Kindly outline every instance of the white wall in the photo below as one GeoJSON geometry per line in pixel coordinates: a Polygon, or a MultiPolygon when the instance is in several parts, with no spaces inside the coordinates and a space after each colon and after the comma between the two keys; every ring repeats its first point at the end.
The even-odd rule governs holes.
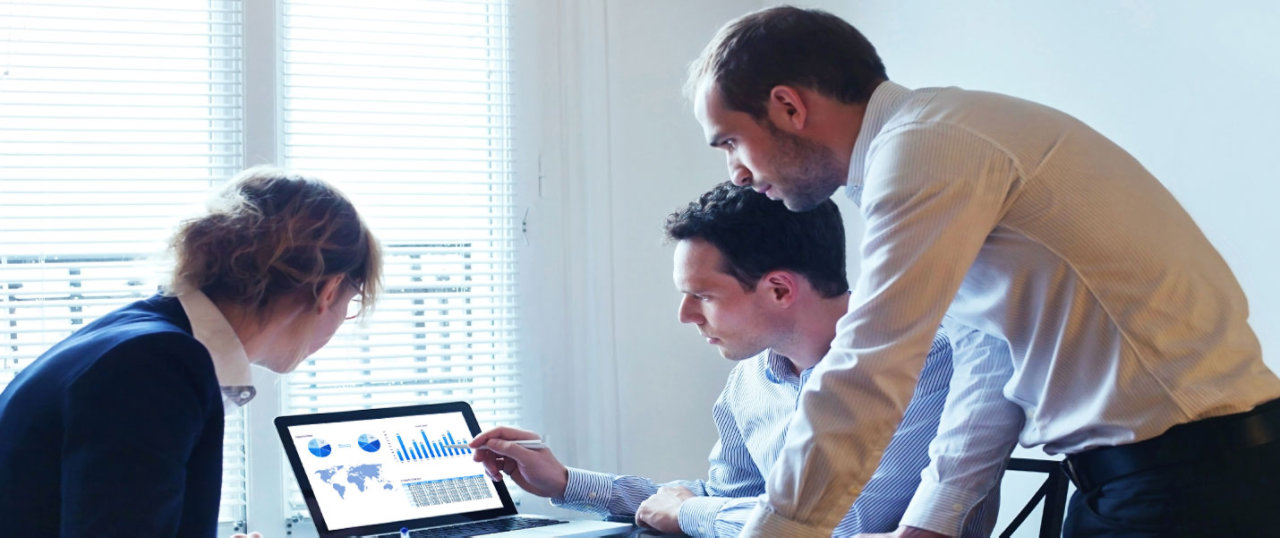
{"type": "Polygon", "coordinates": [[[671,280],[671,248],[663,243],[661,224],[666,216],[727,177],[721,157],[708,147],[680,92],[686,67],[721,23],[760,4],[740,0],[615,2],[567,0],[518,2],[516,17],[539,17],[541,31],[523,52],[537,55],[541,95],[524,109],[541,111],[538,152],[522,154],[523,166],[541,157],[541,191],[524,184],[522,201],[530,207],[529,241],[522,270],[522,317],[526,321],[525,356],[538,361],[537,376],[527,389],[531,408],[540,410],[530,423],[546,432],[565,463],[606,471],[619,471],[666,479],[705,476],[707,454],[716,437],[709,410],[731,365],[704,343],[693,328],[680,325],[675,316],[678,297],[671,280]]]}
{"type": "Polygon", "coordinates": [[[1273,277],[1280,262],[1280,215],[1273,209],[1280,196],[1280,174],[1274,162],[1280,143],[1275,126],[1280,125],[1280,41],[1274,30],[1280,22],[1280,3],[1264,0],[1221,3],[1197,0],[1093,0],[1064,3],[1006,1],[942,2],[866,0],[812,2],[849,20],[877,46],[892,79],[911,87],[952,85],[1011,94],[1053,106],[1078,117],[1129,150],[1175,194],[1230,264],[1251,302],[1251,324],[1260,337],[1269,366],[1280,370],[1280,280],[1273,277]]]}
{"type": "MultiPolygon", "coordinates": [[[[677,297],[670,282],[670,250],[659,242],[662,217],[724,177],[720,156],[708,148],[679,93],[685,67],[722,23],[763,4],[747,0],[614,2],[566,0],[538,3],[534,14],[557,27],[530,49],[555,70],[544,72],[539,105],[553,113],[542,119],[542,196],[524,192],[531,212],[529,263],[524,266],[525,318],[530,321],[526,350],[543,364],[530,392],[538,420],[569,463],[650,475],[659,479],[694,476],[705,471],[705,455],[715,437],[708,411],[729,366],[674,316],[677,297]]],[[[950,85],[1008,93],[1054,106],[1077,116],[1128,149],[1161,179],[1189,210],[1236,272],[1252,304],[1251,319],[1272,369],[1280,369],[1280,280],[1271,276],[1280,262],[1277,241],[1280,218],[1272,208],[1280,196],[1280,182],[1272,158],[1277,152],[1280,106],[1272,97],[1280,86],[1280,39],[1271,36],[1280,23],[1280,5],[1263,0],[1234,2],[1106,0],[1064,3],[1005,1],[933,2],[889,0],[800,2],[846,17],[876,44],[894,80],[912,87],[950,85]]],[[[1006,503],[1002,519],[1007,520],[1025,496],[1025,480],[1013,479],[1018,498],[1006,503]]],[[[523,154],[525,166],[537,155],[523,154]]]]}
{"type": "Polygon", "coordinates": [[[720,25],[734,17],[763,5],[757,0],[610,2],[567,0],[556,2],[518,1],[516,17],[538,17],[538,36],[521,36],[525,54],[536,54],[539,96],[527,96],[526,110],[539,110],[540,130],[522,137],[540,141],[540,147],[521,156],[525,178],[536,174],[536,162],[541,160],[541,190],[525,184],[522,199],[530,208],[530,229],[522,281],[526,356],[539,364],[526,391],[530,408],[537,410],[528,421],[554,439],[560,456],[570,464],[668,479],[705,476],[707,455],[716,437],[709,410],[732,365],[675,317],[679,297],[671,281],[671,248],[663,242],[661,225],[665,217],[727,177],[721,153],[709,148],[681,92],[687,67],[720,25]]]}

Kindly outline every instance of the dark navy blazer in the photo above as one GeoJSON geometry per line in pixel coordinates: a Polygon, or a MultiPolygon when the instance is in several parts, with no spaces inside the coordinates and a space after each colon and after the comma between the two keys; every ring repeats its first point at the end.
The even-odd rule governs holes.
{"type": "Polygon", "coordinates": [[[177,298],[156,296],[113,311],[60,342],[22,371],[0,396],[0,533],[9,536],[215,536],[221,486],[223,410],[220,392],[209,352],[192,335],[190,323],[177,298]]]}

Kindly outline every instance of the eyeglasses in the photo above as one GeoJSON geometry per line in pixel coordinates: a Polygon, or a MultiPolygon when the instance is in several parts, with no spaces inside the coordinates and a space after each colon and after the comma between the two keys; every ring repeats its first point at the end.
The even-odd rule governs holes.
{"type": "Polygon", "coordinates": [[[353,282],[349,277],[345,281],[355,292],[347,306],[347,313],[346,320],[352,320],[360,316],[364,313],[363,296],[360,287],[353,282]]]}
{"type": "Polygon", "coordinates": [[[352,320],[357,318],[363,314],[363,299],[362,294],[358,292],[354,295],[353,295],[348,305],[346,320],[352,320]]]}

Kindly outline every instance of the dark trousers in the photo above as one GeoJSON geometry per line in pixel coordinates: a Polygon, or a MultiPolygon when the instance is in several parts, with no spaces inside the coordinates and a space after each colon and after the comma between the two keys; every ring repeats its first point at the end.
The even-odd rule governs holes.
{"type": "Polygon", "coordinates": [[[1191,462],[1157,467],[1111,480],[1086,491],[1077,491],[1071,499],[1064,527],[1064,537],[1280,537],[1280,441],[1254,447],[1225,451],[1191,462]]]}

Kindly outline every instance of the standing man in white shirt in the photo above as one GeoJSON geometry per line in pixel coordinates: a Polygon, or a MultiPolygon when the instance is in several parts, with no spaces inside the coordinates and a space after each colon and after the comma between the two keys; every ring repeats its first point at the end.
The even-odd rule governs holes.
{"type": "Polygon", "coordinates": [[[896,534],[903,536],[955,536],[970,508],[993,483],[1005,455],[988,449],[1019,436],[1020,443],[1067,456],[1066,468],[1079,490],[1071,501],[1065,531],[1068,536],[1273,536],[1271,517],[1280,511],[1280,402],[1280,381],[1262,362],[1260,346],[1250,326],[1245,296],[1227,265],[1171,194],[1127,152],[1074,118],[1044,106],[1002,95],[951,88],[909,89],[891,82],[873,46],[847,22],[822,11],[777,7],[745,15],[723,27],[691,67],[688,90],[710,146],[726,151],[731,179],[804,212],[843,187],[860,208],[866,231],[861,247],[862,271],[830,352],[813,372],[767,486],[769,502],[758,506],[744,534],[770,536],[826,536],[858,496],[908,400],[937,323],[967,336],[954,355],[954,378],[929,466],[896,534]]]}

